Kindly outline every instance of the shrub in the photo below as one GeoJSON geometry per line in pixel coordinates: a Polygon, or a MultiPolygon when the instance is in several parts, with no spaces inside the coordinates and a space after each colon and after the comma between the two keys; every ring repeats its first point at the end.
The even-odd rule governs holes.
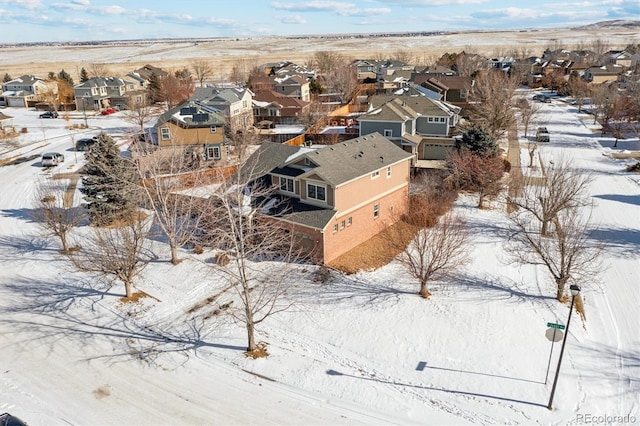
{"type": "Polygon", "coordinates": [[[640,171],[640,161],[639,161],[634,164],[627,166],[626,169],[628,172],[632,172],[639,173],[640,171]]]}

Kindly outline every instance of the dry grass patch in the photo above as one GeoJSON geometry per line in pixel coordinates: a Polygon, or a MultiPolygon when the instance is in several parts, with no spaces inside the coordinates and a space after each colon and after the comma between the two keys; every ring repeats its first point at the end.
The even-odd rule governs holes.
{"type": "Polygon", "coordinates": [[[345,253],[328,264],[331,267],[349,274],[355,273],[361,270],[370,270],[379,268],[391,262],[400,252],[389,244],[389,237],[392,233],[396,233],[400,232],[406,236],[407,245],[415,233],[416,228],[411,226],[404,222],[398,222],[370,239],[345,253]]]}
{"type": "MultiPolygon", "coordinates": [[[[245,351],[244,354],[246,357],[250,357],[254,359],[263,358],[268,357],[267,344],[264,342],[259,342],[254,350],[250,351],[245,351]]],[[[259,377],[272,381],[274,380],[256,373],[250,372],[259,377]]]]}
{"type": "Polygon", "coordinates": [[[119,299],[123,303],[130,303],[134,304],[139,302],[144,298],[150,298],[158,302],[160,302],[160,300],[150,295],[143,291],[140,291],[133,293],[131,297],[123,297],[119,299]]]}

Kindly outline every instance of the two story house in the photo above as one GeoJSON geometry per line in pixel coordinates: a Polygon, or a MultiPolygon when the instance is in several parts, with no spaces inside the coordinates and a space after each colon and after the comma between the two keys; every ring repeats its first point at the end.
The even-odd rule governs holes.
{"type": "Polygon", "coordinates": [[[460,119],[461,108],[446,102],[421,95],[391,96],[377,95],[372,98],[369,111],[358,118],[360,135],[365,135],[377,132],[388,138],[414,156],[414,166],[420,168],[431,168],[435,164],[431,161],[440,161],[445,160],[449,152],[454,146],[453,131],[460,119]]]}
{"type": "Polygon", "coordinates": [[[44,100],[48,93],[56,94],[58,91],[57,83],[54,81],[50,81],[31,75],[24,75],[20,77],[9,81],[2,84],[2,93],[0,93],[0,106],[19,107],[29,107],[40,101],[44,100]]]}
{"type": "Polygon", "coordinates": [[[202,106],[211,108],[226,118],[228,122],[229,130],[234,133],[245,130],[253,126],[254,121],[253,116],[253,103],[252,105],[253,93],[251,90],[244,88],[226,88],[222,89],[211,87],[201,87],[191,96],[190,101],[196,102],[202,106]]]}
{"type": "MultiPolygon", "coordinates": [[[[463,108],[468,107],[468,95],[473,90],[474,80],[472,77],[464,76],[446,76],[432,76],[420,82],[422,86],[438,93],[441,94],[441,100],[463,108]]],[[[419,84],[416,80],[416,84],[419,84]]]]}
{"type": "Polygon", "coordinates": [[[78,85],[74,86],[74,93],[77,110],[90,110],[99,111],[103,109],[115,106],[127,106],[133,97],[135,102],[141,103],[146,96],[146,91],[140,89],[137,82],[116,77],[94,77],[78,85]]]}
{"type": "Polygon", "coordinates": [[[411,156],[382,135],[375,133],[317,149],[264,142],[239,170],[251,181],[275,188],[277,192],[264,205],[263,211],[276,220],[290,224],[297,235],[299,243],[317,262],[328,263],[349,250],[366,241],[397,221],[407,211],[411,156]]]}
{"type": "Polygon", "coordinates": [[[271,90],[256,90],[252,101],[254,113],[254,120],[257,124],[262,121],[269,121],[279,124],[297,124],[302,117],[306,114],[309,108],[309,103],[292,97],[285,96],[271,90]]]}

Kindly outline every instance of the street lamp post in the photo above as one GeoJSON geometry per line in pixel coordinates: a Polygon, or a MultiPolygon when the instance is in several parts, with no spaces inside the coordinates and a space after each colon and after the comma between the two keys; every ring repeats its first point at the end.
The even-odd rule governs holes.
{"type": "Polygon", "coordinates": [[[556,387],[559,375],[562,360],[566,342],[569,331],[569,327],[573,309],[575,298],[580,292],[580,288],[576,285],[570,285],[570,291],[572,296],[569,314],[560,354],[552,388],[550,397],[547,408],[551,410],[556,387]]]}

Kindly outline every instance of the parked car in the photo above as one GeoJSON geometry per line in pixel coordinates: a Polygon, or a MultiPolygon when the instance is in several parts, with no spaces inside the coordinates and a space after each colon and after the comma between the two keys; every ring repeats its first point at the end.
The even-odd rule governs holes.
{"type": "Polygon", "coordinates": [[[83,138],[76,141],[75,146],[75,150],[78,151],[85,151],[90,148],[91,148],[92,145],[96,143],[97,137],[93,137],[95,138],[83,138]]]}
{"type": "Polygon", "coordinates": [[[550,136],[548,131],[546,127],[539,127],[537,128],[536,137],[536,141],[539,142],[549,142],[550,140],[550,136]]]}
{"type": "Polygon", "coordinates": [[[114,113],[117,111],[113,108],[108,108],[101,111],[102,116],[103,115],[109,115],[114,113]]]}
{"type": "Polygon", "coordinates": [[[58,165],[60,163],[64,162],[64,155],[63,155],[59,153],[51,152],[53,153],[47,153],[43,154],[41,161],[43,167],[50,167],[58,165]]]}
{"type": "Polygon", "coordinates": [[[537,94],[533,96],[533,99],[544,103],[550,103],[551,101],[551,97],[543,94],[537,94]]]}
{"type": "Polygon", "coordinates": [[[26,423],[17,417],[12,415],[8,413],[3,413],[1,414],[0,415],[0,426],[27,426],[27,423],[26,423]]]}
{"type": "Polygon", "coordinates": [[[48,111],[39,115],[39,118],[58,118],[59,114],[55,111],[48,111]]]}

